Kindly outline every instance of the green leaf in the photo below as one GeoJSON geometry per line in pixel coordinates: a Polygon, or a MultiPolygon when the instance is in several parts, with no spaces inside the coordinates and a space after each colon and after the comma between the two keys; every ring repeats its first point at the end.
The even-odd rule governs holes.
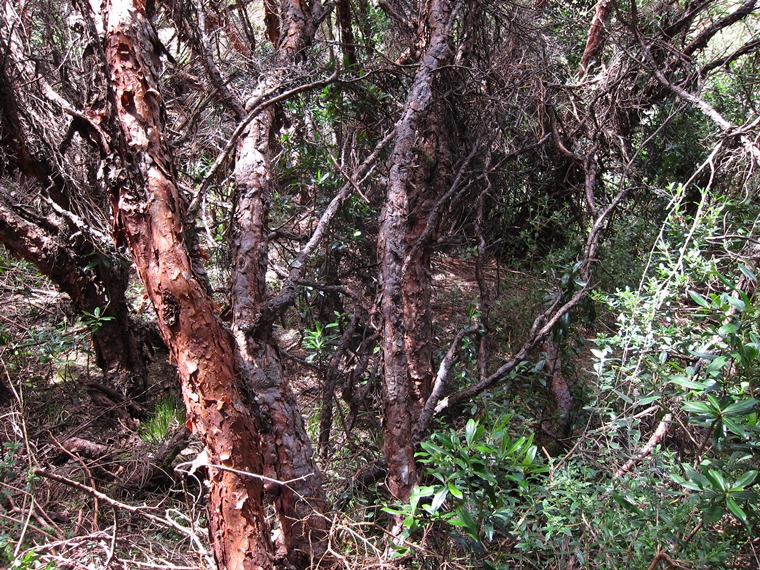
{"type": "Polygon", "coordinates": [[[471,418],[466,424],[465,429],[465,438],[468,445],[471,445],[475,437],[478,425],[477,421],[471,418]]]}
{"type": "Polygon", "coordinates": [[[531,446],[527,451],[524,458],[522,462],[523,467],[529,467],[533,462],[537,453],[537,446],[531,446]]]}
{"type": "Polygon", "coordinates": [[[448,495],[449,490],[445,487],[437,492],[434,497],[430,506],[429,513],[434,514],[438,512],[438,511],[445,501],[448,495]]]}
{"type": "Polygon", "coordinates": [[[738,311],[738,312],[742,313],[746,310],[746,306],[745,302],[738,298],[732,296],[728,296],[727,299],[728,303],[738,311]]]}
{"type": "Polygon", "coordinates": [[[452,496],[458,499],[463,499],[463,494],[461,490],[457,488],[455,484],[452,482],[448,482],[448,489],[452,496]]]}
{"type": "Polygon", "coordinates": [[[729,360],[726,356],[717,356],[706,368],[706,373],[713,375],[717,375],[729,360]]]}
{"type": "Polygon", "coordinates": [[[707,389],[715,384],[715,382],[711,380],[702,383],[689,380],[685,375],[677,375],[672,377],[671,382],[686,389],[691,390],[696,390],[703,391],[707,389]]]}
{"type": "Polygon", "coordinates": [[[746,472],[738,479],[736,481],[733,486],[736,488],[740,488],[742,489],[752,484],[758,474],[758,470],[752,470],[747,472],[746,472]]]}
{"type": "Polygon", "coordinates": [[[709,308],[710,304],[702,295],[695,291],[689,290],[689,294],[693,301],[698,305],[702,307],[709,308]]]}
{"type": "Polygon", "coordinates": [[[658,393],[647,396],[638,399],[636,403],[641,406],[647,405],[660,399],[662,395],[658,393]]]}
{"type": "Polygon", "coordinates": [[[747,516],[745,512],[731,496],[726,497],[726,504],[730,512],[741,522],[747,526],[748,522],[747,516]]]}
{"type": "MultiPolygon", "coordinates": [[[[722,336],[728,336],[735,333],[739,330],[739,326],[734,323],[728,323],[723,325],[718,329],[717,333],[722,336]]],[[[729,299],[734,299],[730,297],[729,299]]]]}
{"type": "Polygon", "coordinates": [[[723,410],[723,415],[728,416],[742,416],[751,413],[757,404],[757,400],[754,398],[749,398],[749,399],[731,404],[723,410]]]}
{"type": "Polygon", "coordinates": [[[711,504],[703,510],[703,522],[706,524],[711,524],[718,521],[722,517],[724,510],[722,504],[711,504]]]}
{"type": "Polygon", "coordinates": [[[757,280],[755,273],[746,266],[742,264],[739,264],[739,270],[749,279],[753,282],[756,282],[757,280]]]}
{"type": "Polygon", "coordinates": [[[685,402],[683,405],[683,409],[688,412],[695,413],[715,414],[715,410],[706,402],[685,402]]]}
{"type": "MultiPolygon", "coordinates": [[[[525,436],[521,436],[505,450],[503,455],[506,457],[511,456],[519,449],[520,449],[527,440],[525,436]]],[[[509,440],[505,440],[505,444],[509,442],[509,440]]]]}
{"type": "Polygon", "coordinates": [[[671,474],[670,476],[672,480],[678,484],[691,490],[698,491],[702,490],[700,486],[696,483],[692,481],[689,481],[680,476],[675,474],[671,474]]]}
{"type": "Polygon", "coordinates": [[[644,516],[644,512],[632,501],[628,498],[617,492],[613,492],[612,495],[613,499],[624,508],[629,511],[634,513],[640,516],[644,516]]]}
{"type": "Polygon", "coordinates": [[[699,486],[700,490],[704,490],[709,484],[708,479],[701,473],[695,469],[691,465],[683,463],[682,466],[688,478],[699,486]]]}
{"type": "Polygon", "coordinates": [[[715,411],[720,412],[721,410],[721,406],[719,402],[715,396],[711,394],[707,393],[706,396],[709,403],[715,411]]]}
{"type": "Polygon", "coordinates": [[[478,531],[478,527],[474,520],[466,508],[460,507],[456,509],[457,516],[458,514],[460,520],[465,523],[462,526],[470,537],[475,540],[479,540],[478,531]]]}
{"type": "Polygon", "coordinates": [[[729,431],[743,438],[747,436],[746,431],[743,426],[742,426],[732,419],[728,417],[723,417],[722,420],[723,425],[727,427],[729,431]]]}
{"type": "Polygon", "coordinates": [[[429,486],[419,487],[421,486],[415,486],[412,491],[410,495],[409,502],[411,507],[411,511],[415,512],[420,499],[432,495],[435,491],[435,487],[429,486]]]}
{"type": "Polygon", "coordinates": [[[385,512],[392,515],[398,515],[405,514],[403,510],[396,509],[389,507],[382,507],[380,511],[385,512]]]}
{"type": "Polygon", "coordinates": [[[708,469],[706,476],[716,490],[724,493],[729,490],[729,487],[725,480],[722,473],[718,471],[712,469],[708,469]]]}

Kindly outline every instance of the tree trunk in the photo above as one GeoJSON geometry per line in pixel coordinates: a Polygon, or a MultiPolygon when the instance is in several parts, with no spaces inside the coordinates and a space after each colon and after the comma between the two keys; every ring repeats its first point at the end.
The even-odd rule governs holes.
{"type": "Polygon", "coordinates": [[[357,63],[355,39],[353,33],[352,27],[351,8],[349,0],[337,0],[336,5],[336,16],[340,33],[340,43],[344,58],[344,64],[347,68],[351,68],[355,67],[357,63]]]}
{"type": "Polygon", "coordinates": [[[417,130],[431,103],[433,75],[450,56],[450,28],[452,17],[452,2],[448,0],[433,0],[426,15],[430,33],[429,46],[421,61],[400,119],[397,124],[397,136],[392,154],[385,206],[378,238],[378,253],[382,286],[380,296],[383,331],[382,344],[384,369],[383,388],[385,419],[384,451],[388,465],[388,485],[393,496],[402,501],[408,499],[416,479],[412,434],[413,392],[410,379],[405,341],[405,329],[403,300],[404,266],[406,262],[406,223],[409,213],[408,185],[414,174],[415,145],[417,140],[417,130]]]}
{"type": "Polygon", "coordinates": [[[47,220],[26,212],[24,217],[13,207],[14,201],[3,188],[0,192],[0,240],[11,253],[34,264],[41,273],[51,279],[60,291],[68,295],[76,308],[93,314],[98,310],[102,316],[92,334],[97,365],[118,384],[129,383],[122,375],[144,376],[144,363],[137,345],[124,294],[127,282],[126,268],[116,260],[102,260],[93,266],[92,261],[97,252],[90,247],[85,254],[77,250],[78,242],[60,238],[67,235],[66,231],[47,220]]]}
{"type": "Polygon", "coordinates": [[[612,0],[600,0],[594,8],[594,15],[589,30],[586,45],[580,63],[578,72],[580,79],[586,74],[590,66],[599,60],[604,45],[605,33],[605,28],[613,5],[612,0]]]}
{"type": "Polygon", "coordinates": [[[456,135],[445,120],[446,111],[442,101],[433,101],[428,112],[420,121],[419,132],[415,146],[415,168],[409,184],[409,210],[406,227],[407,259],[403,269],[402,292],[404,319],[404,337],[410,379],[415,401],[414,416],[418,415],[430,395],[435,377],[433,366],[434,343],[432,338],[431,293],[432,282],[431,267],[431,255],[436,236],[435,227],[428,228],[431,213],[439,197],[445,194],[451,180],[451,159],[456,135]]]}
{"type": "Polygon", "coordinates": [[[142,2],[114,0],[106,6],[106,50],[117,117],[123,131],[124,165],[127,179],[114,188],[114,207],[138,269],[159,318],[159,327],[178,369],[189,419],[204,444],[209,463],[209,529],[216,561],[221,569],[259,570],[272,567],[272,550],[262,502],[263,486],[257,475],[263,471],[263,461],[254,417],[257,407],[255,397],[240,380],[233,339],[214,315],[212,301],[193,273],[190,258],[183,242],[182,205],[172,174],[172,160],[162,134],[157,76],[158,55],[154,52],[142,2]]]}
{"type": "Polygon", "coordinates": [[[326,552],[327,520],[324,516],[326,501],[320,475],[295,397],[285,377],[271,334],[271,324],[266,322],[253,331],[250,327],[256,320],[266,300],[266,273],[268,258],[267,218],[271,186],[271,166],[269,161],[273,110],[264,109],[252,122],[247,132],[239,141],[235,171],[237,194],[231,249],[233,262],[232,283],[233,329],[245,376],[256,396],[259,409],[258,424],[265,461],[265,475],[281,481],[293,481],[287,485],[268,486],[267,495],[274,505],[281,526],[283,554],[298,568],[307,568],[326,552]]]}
{"type": "MultiPolygon", "coordinates": [[[[103,235],[98,243],[91,241],[93,231],[87,226],[87,220],[77,219],[78,226],[71,222],[69,190],[56,162],[31,147],[30,138],[42,146],[51,144],[44,139],[46,126],[26,123],[32,132],[28,134],[21,116],[26,115],[21,89],[29,88],[16,85],[11,76],[16,56],[26,61],[20,29],[13,12],[7,13],[7,5],[4,21],[11,31],[10,36],[0,41],[8,59],[0,70],[0,144],[7,162],[5,166],[11,176],[21,175],[27,181],[34,181],[67,218],[52,213],[44,218],[20,206],[18,196],[13,197],[8,190],[0,195],[0,240],[13,254],[34,264],[42,274],[51,279],[58,289],[69,296],[75,308],[92,314],[99,311],[103,318],[92,332],[92,340],[97,364],[109,378],[110,382],[134,395],[144,391],[145,366],[125,296],[128,280],[128,267],[116,254],[111,243],[103,235]]],[[[37,80],[48,87],[46,81],[27,63],[18,63],[19,69],[13,76],[30,83],[37,80]]]]}

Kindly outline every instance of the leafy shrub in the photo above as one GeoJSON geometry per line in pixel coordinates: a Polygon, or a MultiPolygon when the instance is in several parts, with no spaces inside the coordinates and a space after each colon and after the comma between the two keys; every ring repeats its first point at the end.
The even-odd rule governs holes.
{"type": "MultiPolygon", "coordinates": [[[[467,420],[463,435],[454,429],[435,433],[426,441],[421,443],[421,449],[416,455],[418,461],[426,466],[426,474],[433,484],[415,487],[407,504],[397,507],[383,509],[388,513],[405,516],[403,538],[407,540],[426,525],[439,524],[444,526],[474,553],[484,553],[495,540],[508,536],[514,524],[518,508],[531,500],[543,474],[548,470],[538,458],[532,434],[513,438],[509,430],[511,415],[502,415],[491,425],[485,426],[475,419],[467,420]]],[[[406,553],[407,549],[401,548],[398,553],[406,553]]]]}

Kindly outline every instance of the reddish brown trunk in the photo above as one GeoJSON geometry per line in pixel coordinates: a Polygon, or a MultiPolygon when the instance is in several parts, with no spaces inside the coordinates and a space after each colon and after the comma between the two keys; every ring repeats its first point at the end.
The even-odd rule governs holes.
{"type": "Polygon", "coordinates": [[[319,0],[313,0],[309,2],[302,0],[281,0],[280,5],[281,34],[278,47],[281,55],[291,61],[303,58],[303,50],[310,45],[313,40],[317,25],[325,14],[327,9],[322,6],[319,0]]]}
{"type": "Polygon", "coordinates": [[[279,45],[280,37],[280,24],[277,7],[275,0],[264,0],[265,20],[266,34],[267,38],[275,48],[279,45]]]}
{"type": "MultiPolygon", "coordinates": [[[[126,264],[104,252],[113,251],[103,235],[100,243],[94,244],[81,227],[69,226],[63,218],[46,218],[18,208],[18,200],[7,195],[0,197],[2,213],[0,239],[12,253],[29,261],[53,281],[60,290],[68,295],[78,310],[93,313],[97,310],[105,317],[93,332],[92,338],[96,362],[113,383],[132,392],[142,392],[145,369],[142,356],[138,348],[134,327],[130,319],[125,296],[128,278],[126,264]],[[79,237],[68,240],[69,231],[79,237]]],[[[7,161],[6,167],[15,175],[19,173],[27,180],[35,180],[61,209],[67,210],[70,206],[67,186],[55,163],[30,147],[30,140],[45,138],[34,132],[27,134],[21,116],[29,111],[24,108],[23,93],[15,82],[27,83],[38,82],[51,89],[27,58],[22,35],[24,27],[7,4],[4,19],[8,25],[8,37],[2,39],[7,63],[0,68],[0,143],[7,161]]],[[[37,126],[44,131],[46,126],[37,126]]]]}
{"type": "Polygon", "coordinates": [[[594,15],[590,27],[586,45],[581,59],[579,71],[579,76],[582,77],[586,74],[590,65],[599,59],[604,44],[605,34],[605,27],[608,20],[613,5],[612,0],[600,0],[597,4],[594,10],[594,15]]]}
{"type": "Polygon", "coordinates": [[[268,526],[262,508],[262,483],[256,475],[262,473],[263,463],[252,411],[257,407],[252,395],[239,388],[234,342],[215,317],[212,303],[205,289],[193,275],[191,263],[182,239],[182,205],[171,174],[172,164],[167,146],[161,136],[160,107],[161,100],[157,90],[157,57],[150,42],[143,4],[139,1],[113,0],[106,7],[106,50],[117,114],[129,153],[123,157],[132,180],[117,189],[115,207],[139,272],[158,314],[160,329],[179,371],[188,417],[204,444],[209,462],[209,528],[216,561],[220,568],[249,570],[272,568],[272,557],[268,526]]]}

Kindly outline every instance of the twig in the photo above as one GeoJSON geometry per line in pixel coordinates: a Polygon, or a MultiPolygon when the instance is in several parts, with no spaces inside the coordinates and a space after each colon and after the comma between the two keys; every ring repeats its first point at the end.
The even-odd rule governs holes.
{"type": "Polygon", "coordinates": [[[202,554],[207,554],[207,550],[203,546],[193,530],[181,525],[169,517],[167,512],[167,517],[161,517],[146,511],[153,508],[145,505],[141,506],[130,505],[116,500],[107,495],[80,483],[64,477],[39,468],[36,468],[31,471],[34,475],[52,480],[81,491],[102,501],[114,507],[133,513],[162,526],[176,530],[187,536],[191,539],[202,554]]]}
{"type": "Polygon", "coordinates": [[[459,346],[464,338],[479,331],[479,326],[477,323],[460,330],[455,337],[439,367],[432,391],[428,398],[415,426],[413,438],[415,442],[419,442],[426,431],[436,412],[436,407],[444,393],[449,375],[451,370],[458,360],[458,352],[459,346]]]}
{"type": "Polygon", "coordinates": [[[649,455],[657,444],[659,444],[667,432],[669,426],[672,421],[672,413],[667,413],[662,419],[655,431],[639,454],[629,460],[615,472],[613,477],[616,479],[621,477],[632,469],[634,465],[649,455]]]}
{"type": "MultiPolygon", "coordinates": [[[[256,330],[260,324],[269,322],[282,310],[295,300],[297,292],[296,283],[301,277],[303,268],[324,237],[332,221],[345,201],[349,198],[354,188],[354,183],[351,178],[341,189],[324,210],[309,240],[291,264],[288,276],[283,283],[279,293],[267,302],[257,317],[257,321],[249,326],[251,331],[256,330]]],[[[395,137],[395,129],[391,129],[376,146],[372,153],[368,156],[357,170],[357,178],[364,176],[379,158],[384,148],[395,137]]]]}
{"type": "Polygon", "coordinates": [[[117,511],[115,507],[113,507],[112,510],[114,518],[113,532],[111,536],[109,547],[107,549],[107,556],[106,560],[104,564],[104,570],[107,570],[114,558],[116,540],[118,531],[118,515],[117,511]]]}

